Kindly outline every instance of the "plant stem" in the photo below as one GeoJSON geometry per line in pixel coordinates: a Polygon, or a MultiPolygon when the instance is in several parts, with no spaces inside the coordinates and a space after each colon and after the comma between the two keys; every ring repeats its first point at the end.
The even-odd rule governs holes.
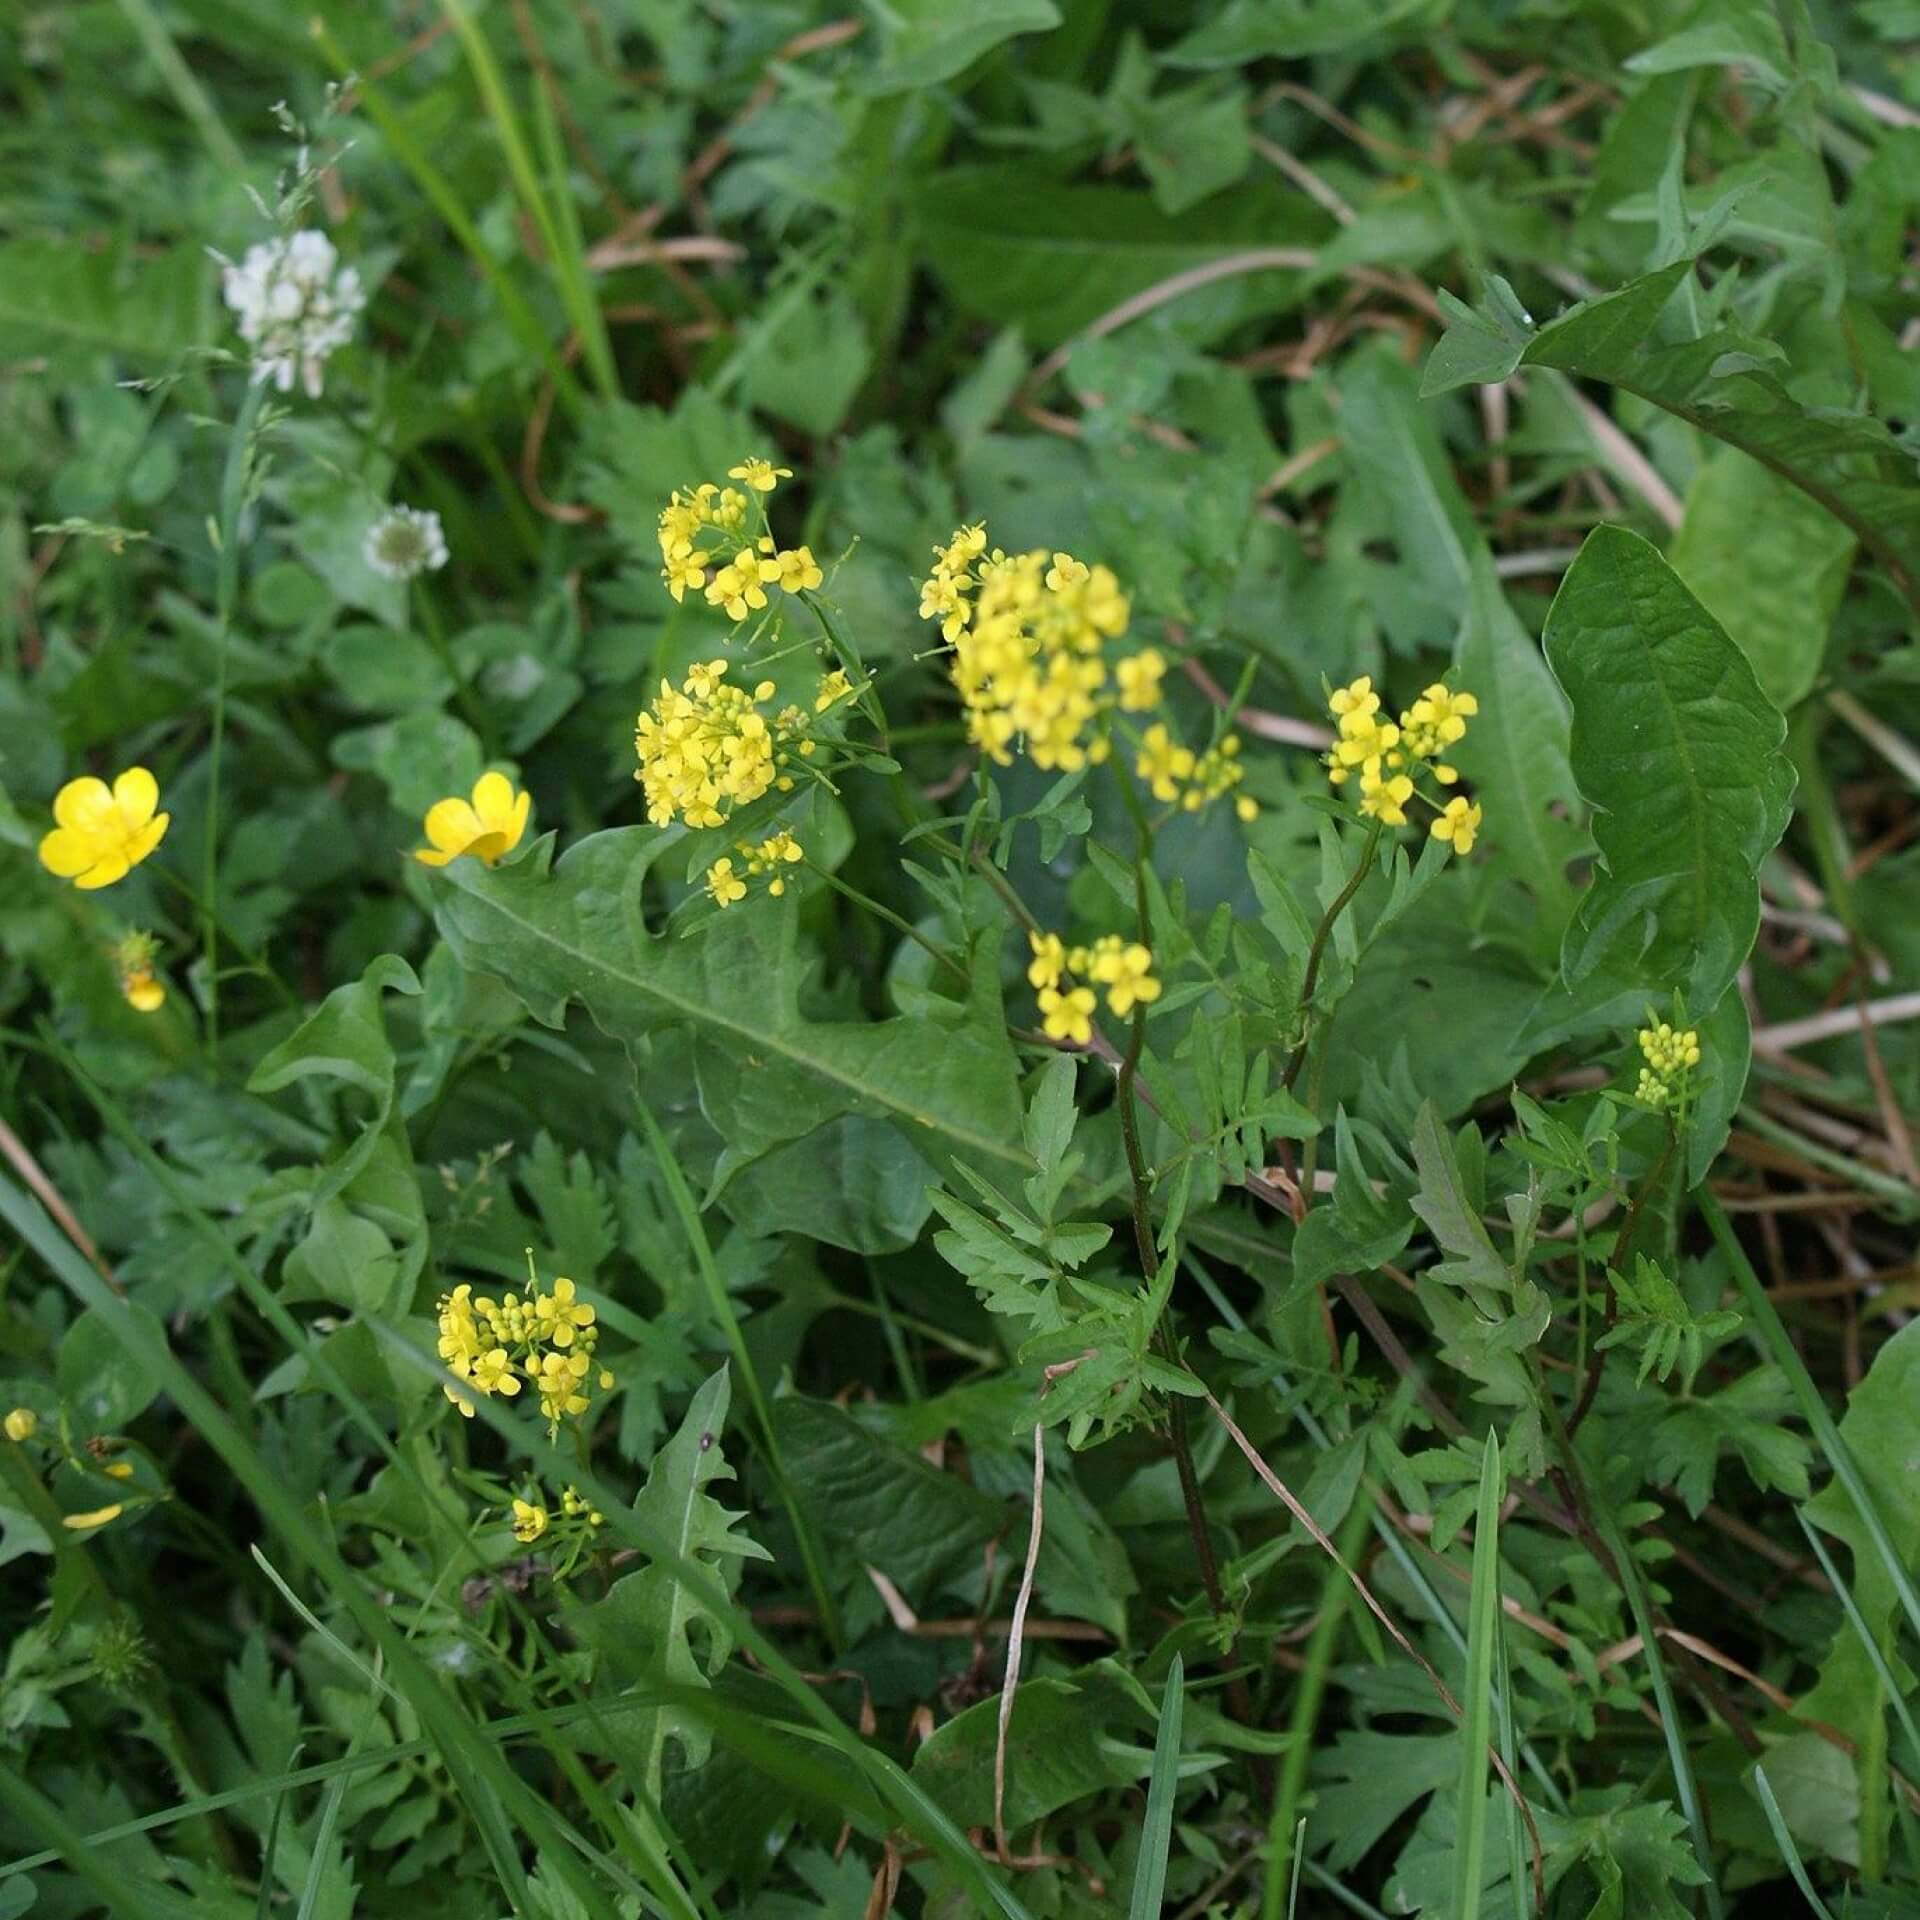
{"type": "Polygon", "coordinates": [[[810,859],[804,861],[805,869],[822,879],[827,885],[919,945],[938,962],[953,972],[963,985],[970,984],[971,976],[964,965],[903,917],[842,880],[810,859]]]}
{"type": "Polygon", "coordinates": [[[451,684],[454,698],[463,716],[479,738],[484,752],[491,759],[493,750],[492,731],[486,713],[461,672],[449,638],[445,632],[424,582],[420,580],[408,596],[409,604],[418,604],[421,616],[421,629],[451,684]]]}
{"type": "Polygon", "coordinates": [[[266,391],[264,381],[250,381],[230,435],[223,476],[217,535],[217,634],[204,843],[201,912],[207,1003],[206,1037],[209,1060],[217,1060],[219,1039],[218,922],[218,847],[222,765],[224,749],[228,655],[239,580],[240,519],[245,508],[253,442],[266,391]]]}
{"type": "Polygon", "coordinates": [[[1317,927],[1310,947],[1297,1007],[1301,1030],[1281,1081],[1282,1088],[1290,1092],[1304,1063],[1309,1037],[1307,1022],[1326,945],[1340,916],[1356,895],[1371,869],[1382,833],[1382,823],[1376,818],[1372,823],[1359,861],[1343,888],[1326,909],[1317,927]]]}

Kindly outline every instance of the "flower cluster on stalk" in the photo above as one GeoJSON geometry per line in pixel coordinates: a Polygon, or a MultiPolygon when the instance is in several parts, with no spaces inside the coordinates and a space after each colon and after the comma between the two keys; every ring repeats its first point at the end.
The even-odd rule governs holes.
{"type": "Polygon", "coordinates": [[[236,316],[241,337],[255,350],[251,378],[257,383],[271,382],[282,392],[290,391],[297,378],[310,398],[320,398],[325,360],[351,338],[354,322],[367,300],[356,269],[338,266],[338,254],[329,237],[317,230],[305,230],[252,246],[238,265],[228,264],[223,274],[223,298],[236,316]]]}
{"type": "Polygon", "coordinates": [[[603,1392],[615,1385],[612,1373],[594,1362],[599,1332],[594,1308],[578,1300],[574,1281],[560,1276],[547,1291],[533,1278],[525,1296],[510,1291],[500,1300],[474,1295],[470,1285],[462,1282],[438,1302],[438,1352],[453,1380],[442,1389],[463,1416],[473,1417],[476,1397],[516,1397],[526,1385],[536,1393],[551,1434],[557,1434],[560,1419],[586,1412],[595,1384],[603,1392]]]}
{"type": "Polygon", "coordinates": [[[767,525],[761,499],[792,473],[760,457],[748,457],[729,470],[728,478],[742,482],[741,488],[710,482],[675,490],[658,516],[657,531],[662,560],[662,578],[677,603],[692,589],[737,622],[768,606],[767,587],[791,594],[818,588],[825,578],[808,545],[780,548],[767,525]]]}
{"type": "Polygon", "coordinates": [[[1635,1098],[1656,1111],[1684,1113],[1692,1092],[1692,1073],[1703,1057],[1696,1029],[1677,1029],[1667,1021],[1658,1021],[1639,1031],[1636,1037],[1645,1063],[1639,1074],[1635,1098]]]}
{"type": "Polygon", "coordinates": [[[1095,986],[1105,989],[1109,1013],[1121,1020],[1159,999],[1164,985],[1152,972],[1152,954],[1146,946],[1117,934],[1102,935],[1089,946],[1067,946],[1058,934],[1030,932],[1031,957],[1026,976],[1035,989],[1046,1038],[1081,1046],[1092,1040],[1092,1021],[1099,1004],[1095,986]]]}
{"type": "Polygon", "coordinates": [[[1459,794],[1440,800],[1420,790],[1420,782],[1429,778],[1443,789],[1455,786],[1461,775],[1443,756],[1465,736],[1469,720],[1479,712],[1476,696],[1433,682],[1396,722],[1382,712],[1381,698],[1368,675],[1332,692],[1329,705],[1338,735],[1326,758],[1329,780],[1337,787],[1358,776],[1360,812],[1392,829],[1407,824],[1407,805],[1417,798],[1432,811],[1429,833],[1461,856],[1471,851],[1482,822],[1482,807],[1459,794]]]}

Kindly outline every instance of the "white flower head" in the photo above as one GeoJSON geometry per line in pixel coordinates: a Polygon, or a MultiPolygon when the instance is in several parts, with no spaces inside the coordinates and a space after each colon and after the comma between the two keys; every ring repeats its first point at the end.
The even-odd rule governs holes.
{"type": "Polygon", "coordinates": [[[437,512],[400,505],[387,510],[369,529],[362,548],[368,566],[388,579],[404,581],[446,565],[449,555],[441,522],[437,512]]]}
{"type": "Polygon", "coordinates": [[[309,397],[320,397],[324,360],[351,337],[355,318],[366,303],[357,271],[338,265],[337,251],[324,233],[305,229],[288,237],[253,245],[239,264],[227,266],[223,277],[224,298],[237,317],[241,337],[255,349],[252,377],[257,383],[271,379],[281,392],[290,391],[297,375],[309,397]]]}

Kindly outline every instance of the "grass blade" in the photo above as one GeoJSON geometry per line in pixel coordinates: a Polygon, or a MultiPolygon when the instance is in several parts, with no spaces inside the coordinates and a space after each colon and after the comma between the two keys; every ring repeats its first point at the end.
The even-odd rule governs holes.
{"type": "Polygon", "coordinates": [[[1756,1764],[1753,1775],[1754,1784],[1771,1830],[1790,1874],[1818,1920],[1834,1920],[1831,1912],[1811,1884],[1796,1844],[1786,1823],[1762,1765],[1756,1764]]]}
{"type": "Polygon", "coordinates": [[[1454,1832],[1454,1886],[1452,1912],[1456,1920],[1479,1920],[1484,1873],[1488,1794],[1488,1764],[1499,1613],[1499,1514],[1503,1478],[1498,1437],[1489,1430],[1485,1443],[1475,1524],[1462,1733],[1463,1740],[1454,1832]]]}
{"type": "Polygon", "coordinates": [[[1129,1909],[1129,1920],[1156,1920],[1162,1912],[1176,1798],[1184,1701],[1184,1662],[1176,1652],[1163,1691],[1145,1817],[1129,1909]]]}

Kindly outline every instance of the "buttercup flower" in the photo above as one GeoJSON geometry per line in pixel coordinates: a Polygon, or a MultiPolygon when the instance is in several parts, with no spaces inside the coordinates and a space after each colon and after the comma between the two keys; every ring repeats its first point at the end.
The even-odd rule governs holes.
{"type": "Polygon", "coordinates": [[[515,1497],[512,1502],[513,1530],[516,1538],[523,1544],[533,1544],[547,1529],[550,1519],[547,1511],[543,1506],[515,1497]]]}
{"type": "Polygon", "coordinates": [[[1433,838],[1447,841],[1456,855],[1464,856],[1471,852],[1481,821],[1481,807],[1458,796],[1450,800],[1429,826],[1433,838]]]}
{"type": "Polygon", "coordinates": [[[363,555],[370,568],[388,579],[404,581],[446,565],[449,556],[438,512],[399,505],[388,510],[370,527],[363,544],[363,555]]]}
{"type": "Polygon", "coordinates": [[[170,814],[156,812],[159,788],[151,771],[136,766],[119,775],[111,789],[99,778],[83,777],[67,783],[56,796],[53,809],[57,827],[41,839],[38,852],[41,863],[50,872],[88,891],[114,884],[158,847],[169,826],[170,814]]]}
{"type": "Polygon", "coordinates": [[[297,376],[310,398],[320,397],[325,359],[351,338],[355,318],[366,302],[357,271],[338,267],[336,249],[324,233],[308,230],[254,245],[238,265],[228,265],[223,276],[223,297],[236,316],[241,337],[255,349],[251,378],[257,383],[271,380],[281,392],[290,391],[297,376]]]}
{"type": "Polygon", "coordinates": [[[474,785],[470,799],[444,797],[428,810],[422,825],[430,846],[414,850],[415,859],[437,868],[470,853],[491,867],[520,844],[530,814],[531,794],[516,790],[509,778],[497,772],[487,772],[474,785]]]}
{"type": "Polygon", "coordinates": [[[16,1407],[7,1413],[4,1420],[4,1429],[7,1440],[17,1444],[23,1443],[33,1437],[39,1426],[37,1415],[30,1408],[16,1407]]]}

